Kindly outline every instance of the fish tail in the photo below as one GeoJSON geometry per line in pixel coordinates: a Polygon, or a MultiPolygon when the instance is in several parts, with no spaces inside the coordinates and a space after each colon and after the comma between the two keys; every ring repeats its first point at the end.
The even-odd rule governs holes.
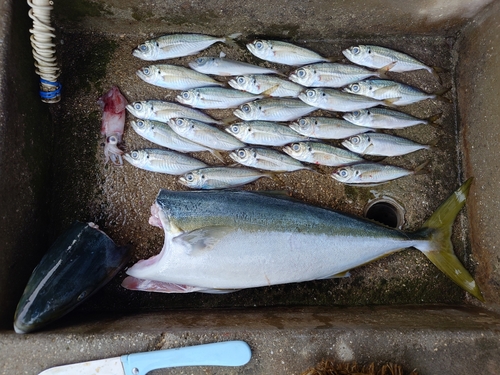
{"type": "Polygon", "coordinates": [[[442,117],[443,112],[440,112],[436,114],[426,118],[427,123],[432,126],[438,128],[441,126],[434,121],[436,121],[442,117]]]}
{"type": "Polygon", "coordinates": [[[231,34],[225,37],[224,43],[225,43],[230,46],[233,47],[237,48],[238,46],[234,39],[240,38],[239,37],[243,34],[241,33],[233,33],[235,34],[231,34]]]}
{"type": "Polygon", "coordinates": [[[433,264],[464,290],[468,292],[481,301],[485,301],[474,279],[461,263],[454,253],[451,240],[452,228],[455,218],[465,204],[473,178],[470,178],[445,201],[437,209],[417,233],[430,240],[430,246],[424,249],[420,249],[433,264]]]}

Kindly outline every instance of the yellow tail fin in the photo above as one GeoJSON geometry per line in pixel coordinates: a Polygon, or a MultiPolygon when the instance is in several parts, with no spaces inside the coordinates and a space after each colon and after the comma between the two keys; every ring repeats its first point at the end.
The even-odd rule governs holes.
{"type": "Polygon", "coordinates": [[[471,275],[464,267],[455,255],[453,251],[451,239],[452,225],[457,215],[465,204],[466,200],[473,178],[470,178],[445,201],[441,205],[425,223],[418,233],[431,240],[431,249],[421,250],[433,264],[463,289],[482,301],[485,301],[475,281],[471,275]]]}

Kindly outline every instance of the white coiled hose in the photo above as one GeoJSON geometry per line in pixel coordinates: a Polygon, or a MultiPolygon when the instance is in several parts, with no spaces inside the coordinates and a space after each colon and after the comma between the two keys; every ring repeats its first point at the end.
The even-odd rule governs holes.
{"type": "Polygon", "coordinates": [[[35,62],[36,72],[40,77],[40,94],[42,101],[49,103],[54,103],[60,100],[61,85],[58,81],[60,70],[57,65],[55,54],[55,45],[51,38],[55,38],[54,29],[51,25],[50,13],[53,8],[53,1],[49,0],[26,0],[31,8],[29,11],[29,16],[33,21],[33,28],[29,30],[32,34],[30,38],[35,62]]]}

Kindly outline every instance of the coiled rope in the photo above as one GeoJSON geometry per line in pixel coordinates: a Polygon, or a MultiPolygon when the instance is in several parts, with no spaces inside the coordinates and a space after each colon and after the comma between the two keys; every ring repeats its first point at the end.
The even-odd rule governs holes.
{"type": "Polygon", "coordinates": [[[33,21],[33,28],[29,30],[32,34],[30,38],[33,51],[33,56],[35,60],[36,73],[40,76],[40,96],[42,101],[48,103],[55,103],[59,101],[61,97],[61,84],[57,81],[61,71],[57,65],[55,54],[55,45],[51,40],[55,37],[54,28],[50,26],[50,13],[53,8],[53,1],[49,0],[27,0],[28,4],[31,8],[29,11],[29,16],[33,21]]]}

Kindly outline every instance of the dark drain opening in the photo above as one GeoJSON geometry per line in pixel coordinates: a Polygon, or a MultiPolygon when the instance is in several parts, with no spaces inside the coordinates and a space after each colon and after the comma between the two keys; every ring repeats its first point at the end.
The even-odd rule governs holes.
{"type": "Polygon", "coordinates": [[[370,202],[365,209],[365,217],[372,220],[379,222],[390,227],[397,228],[401,228],[403,224],[404,218],[404,214],[403,209],[397,202],[384,198],[370,202]]]}

